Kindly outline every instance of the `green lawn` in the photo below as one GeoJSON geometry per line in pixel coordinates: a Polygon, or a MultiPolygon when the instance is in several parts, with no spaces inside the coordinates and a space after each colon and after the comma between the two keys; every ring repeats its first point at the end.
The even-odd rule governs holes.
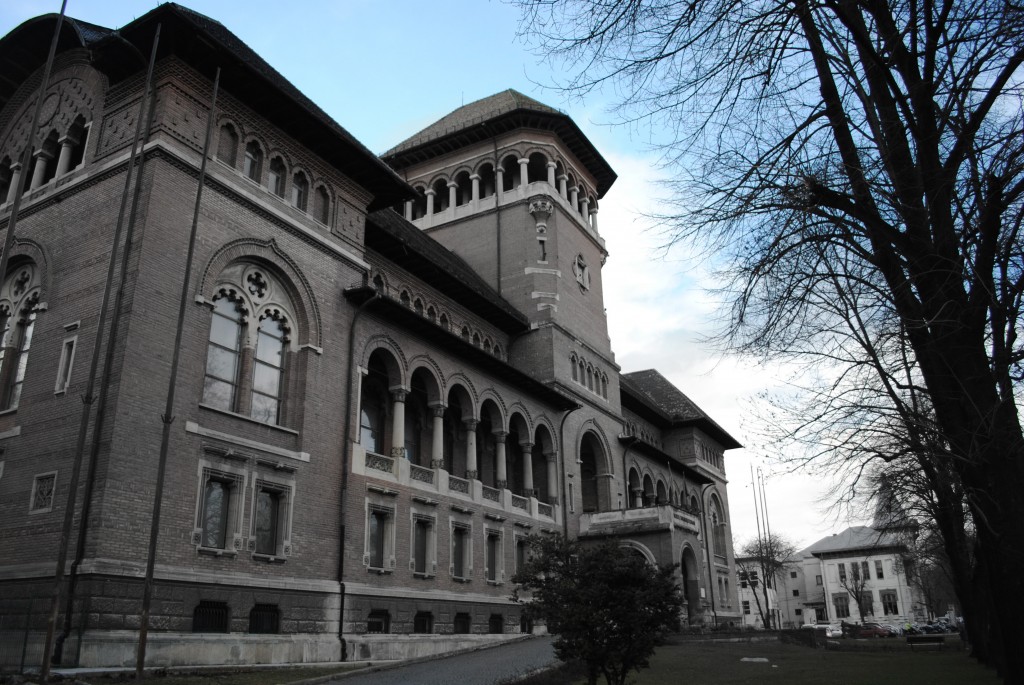
{"type": "MultiPolygon", "coordinates": [[[[877,652],[868,648],[839,651],[817,649],[771,641],[748,643],[681,642],[660,647],[651,661],[651,667],[633,675],[636,685],[751,685],[818,685],[1001,685],[995,673],[978,665],[962,650],[947,648],[941,651],[910,651],[892,648],[887,641],[879,641],[877,652]],[[744,658],[767,658],[768,662],[743,662],[744,658]]],[[[586,681],[574,680],[575,685],[586,681]]]]}

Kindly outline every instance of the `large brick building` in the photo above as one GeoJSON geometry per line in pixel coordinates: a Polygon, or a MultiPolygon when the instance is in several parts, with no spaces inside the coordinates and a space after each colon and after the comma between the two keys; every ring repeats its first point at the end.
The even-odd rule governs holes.
{"type": "Polygon", "coordinates": [[[68,18],[62,25],[51,76],[41,91],[54,15],[27,21],[0,42],[0,229],[17,219],[0,301],[4,332],[0,378],[0,660],[41,662],[58,559],[67,558],[54,639],[62,665],[102,666],[134,664],[147,567],[152,569],[147,664],[319,661],[429,653],[528,629],[508,595],[526,536],[558,533],[593,540],[615,538],[656,563],[677,563],[691,622],[738,619],[723,453],[739,444],[656,371],[620,373],[607,332],[601,271],[607,255],[597,224],[597,205],[616,178],[613,170],[567,115],[510,90],[461,108],[377,158],[219,23],[169,3],[115,31],[68,18]],[[159,23],[151,110],[144,116],[147,64],[159,23]],[[198,187],[205,172],[193,251],[188,251],[198,187]],[[147,545],[158,502],[160,515],[151,566],[147,545]],[[212,110],[212,135],[204,170],[202,151],[212,110]]]}

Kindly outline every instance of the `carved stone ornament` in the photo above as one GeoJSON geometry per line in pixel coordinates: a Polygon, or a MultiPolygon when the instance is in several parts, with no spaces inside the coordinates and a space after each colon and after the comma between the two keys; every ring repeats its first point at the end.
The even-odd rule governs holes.
{"type": "Polygon", "coordinates": [[[535,220],[538,231],[543,232],[547,225],[547,221],[551,214],[554,206],[551,200],[545,197],[541,196],[532,198],[529,203],[529,211],[535,220]]]}
{"type": "Polygon", "coordinates": [[[589,268],[582,254],[579,254],[573,264],[573,271],[581,289],[585,291],[590,289],[590,282],[591,280],[589,268]]]}

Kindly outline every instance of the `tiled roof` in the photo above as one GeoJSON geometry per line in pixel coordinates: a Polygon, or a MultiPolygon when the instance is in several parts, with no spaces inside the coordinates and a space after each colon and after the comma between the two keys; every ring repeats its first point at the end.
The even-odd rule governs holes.
{"type": "Polygon", "coordinates": [[[868,526],[852,526],[839,533],[821,539],[801,551],[798,556],[806,557],[818,554],[848,551],[855,552],[897,545],[901,545],[899,538],[890,533],[879,531],[868,526]]]}
{"type": "Polygon", "coordinates": [[[558,110],[548,106],[513,89],[508,89],[460,107],[397,145],[385,153],[384,157],[415,147],[433,140],[462,130],[470,126],[479,124],[501,115],[520,109],[525,109],[554,114],[563,114],[558,110]]]}
{"type": "Polygon", "coordinates": [[[594,178],[598,197],[603,197],[617,177],[613,169],[569,116],[558,110],[512,89],[508,89],[460,107],[387,151],[381,156],[396,169],[402,170],[419,163],[471,146],[494,140],[499,136],[522,129],[551,131],[560,139],[565,147],[594,178]]]}
{"type": "Polygon", "coordinates": [[[668,422],[685,424],[694,424],[709,432],[720,442],[725,449],[731,449],[741,447],[739,443],[689,398],[655,369],[645,370],[621,374],[620,378],[625,382],[621,384],[624,390],[632,393],[662,414],[668,422]]]}
{"type": "Polygon", "coordinates": [[[372,212],[367,219],[366,243],[368,247],[380,253],[443,291],[461,303],[477,309],[504,330],[511,332],[521,332],[529,328],[528,318],[496,292],[468,263],[391,209],[372,212]]]}

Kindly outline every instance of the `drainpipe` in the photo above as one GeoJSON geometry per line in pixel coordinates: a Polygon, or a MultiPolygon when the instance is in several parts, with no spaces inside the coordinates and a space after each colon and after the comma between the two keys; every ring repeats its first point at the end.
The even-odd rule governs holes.
{"type": "Polygon", "coordinates": [[[717,609],[714,595],[713,560],[711,556],[708,537],[707,533],[706,518],[705,494],[708,488],[714,485],[714,483],[707,483],[702,487],[701,494],[701,523],[704,536],[705,551],[708,565],[709,592],[711,597],[711,604],[714,621],[714,625],[717,626],[717,609]]]}
{"type": "MultiPolygon", "coordinates": [[[[353,373],[355,362],[355,335],[358,322],[368,305],[381,297],[376,291],[372,296],[362,303],[356,310],[350,327],[348,344],[349,350],[346,397],[349,404],[343,431],[342,454],[342,480],[340,510],[339,560],[337,576],[340,588],[338,635],[341,647],[341,661],[347,661],[347,651],[344,636],[344,617],[345,595],[344,572],[346,529],[346,499],[348,480],[352,414],[353,373]]],[[[358,400],[354,403],[358,406],[358,400]]]]}

